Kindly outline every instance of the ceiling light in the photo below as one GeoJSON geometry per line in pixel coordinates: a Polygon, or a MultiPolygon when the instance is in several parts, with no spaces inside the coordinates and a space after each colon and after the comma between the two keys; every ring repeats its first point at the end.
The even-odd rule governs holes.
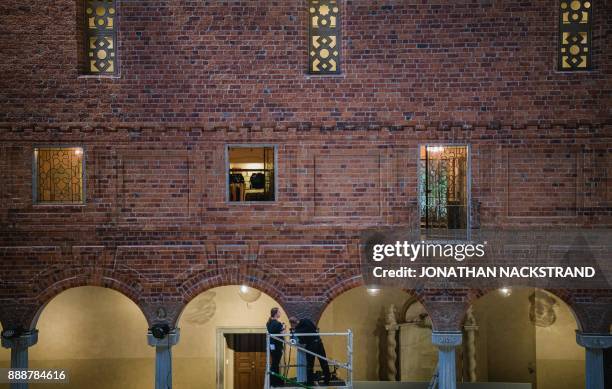
{"type": "Polygon", "coordinates": [[[511,295],[511,292],[512,294],[511,288],[507,287],[503,287],[499,289],[499,292],[502,296],[507,297],[511,295]]]}
{"type": "Polygon", "coordinates": [[[367,293],[371,296],[376,296],[380,294],[380,288],[374,287],[368,287],[367,289],[367,293]]]}

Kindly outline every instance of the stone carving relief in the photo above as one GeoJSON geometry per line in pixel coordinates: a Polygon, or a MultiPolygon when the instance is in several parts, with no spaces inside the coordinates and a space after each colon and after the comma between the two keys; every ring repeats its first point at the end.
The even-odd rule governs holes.
{"type": "Polygon", "coordinates": [[[530,295],[529,300],[530,301],[529,316],[532,323],[540,327],[548,327],[555,323],[556,319],[555,307],[557,303],[556,299],[550,295],[542,291],[536,291],[530,295]]]}
{"type": "Polygon", "coordinates": [[[188,323],[196,325],[204,325],[213,317],[216,311],[216,304],[214,300],[216,293],[212,291],[208,291],[201,294],[197,297],[187,306],[183,315],[183,319],[188,323]]]}

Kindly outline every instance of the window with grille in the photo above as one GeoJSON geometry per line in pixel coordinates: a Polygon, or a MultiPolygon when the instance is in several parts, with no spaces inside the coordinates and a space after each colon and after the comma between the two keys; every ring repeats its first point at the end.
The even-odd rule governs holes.
{"type": "Polygon", "coordinates": [[[275,201],[275,162],[276,158],[274,146],[229,146],[227,150],[228,158],[228,198],[230,202],[259,201],[275,201]]]}
{"type": "Polygon", "coordinates": [[[336,0],[309,0],[309,72],[312,74],[335,74],[340,73],[340,8],[336,0]]]}
{"type": "Polygon", "coordinates": [[[84,182],[83,174],[84,170],[83,159],[83,149],[79,147],[60,148],[50,147],[34,148],[34,187],[33,194],[35,203],[79,204],[84,202],[84,182]]]}
{"type": "Polygon", "coordinates": [[[591,68],[591,35],[592,5],[591,1],[579,0],[560,0],[559,27],[560,27],[559,38],[559,70],[565,71],[588,70],[591,68]]]}
{"type": "Polygon", "coordinates": [[[115,0],[84,0],[85,64],[85,73],[96,75],[115,75],[117,71],[116,23],[117,10],[115,0]]]}
{"type": "Polygon", "coordinates": [[[467,146],[431,146],[421,146],[420,153],[420,164],[419,185],[420,189],[419,202],[421,218],[420,222],[423,235],[428,238],[449,239],[466,239],[468,235],[469,222],[468,169],[468,151],[467,146]]]}

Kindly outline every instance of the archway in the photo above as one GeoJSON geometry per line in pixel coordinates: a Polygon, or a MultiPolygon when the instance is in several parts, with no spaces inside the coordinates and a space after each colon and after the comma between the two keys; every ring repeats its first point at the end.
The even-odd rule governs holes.
{"type": "MultiPolygon", "coordinates": [[[[0,347],[0,368],[9,368],[10,366],[11,354],[10,349],[7,349],[3,347],[0,347]]],[[[0,332],[4,330],[3,329],[1,322],[0,325],[0,332]]]]}
{"type": "MultiPolygon", "coordinates": [[[[182,389],[232,389],[241,386],[233,381],[237,371],[234,361],[251,358],[260,358],[262,354],[254,355],[242,354],[243,350],[239,350],[233,345],[247,337],[249,333],[258,338],[265,332],[265,326],[272,307],[281,307],[281,321],[288,323],[288,318],[281,305],[271,297],[257,289],[243,285],[228,285],[209,289],[199,294],[186,305],[176,326],[180,328],[180,340],[173,350],[174,385],[182,389]]],[[[259,376],[259,370],[251,374],[259,376]]],[[[254,359],[253,363],[260,362],[254,359]]],[[[247,360],[247,365],[252,364],[247,360]]]]}
{"type": "MultiPolygon", "coordinates": [[[[400,326],[407,325],[404,329],[398,328],[396,332],[396,346],[391,348],[396,350],[395,374],[391,374],[397,380],[402,380],[402,373],[406,380],[417,380],[409,374],[416,374],[412,366],[401,366],[400,361],[402,347],[415,347],[424,353],[421,366],[425,366],[423,381],[431,378],[437,359],[436,349],[431,345],[431,324],[421,303],[413,296],[399,288],[388,288],[374,289],[363,286],[358,286],[335,297],[324,310],[318,323],[321,332],[343,332],[349,329],[354,333],[353,359],[354,367],[353,380],[358,381],[385,381],[390,380],[388,332],[385,327],[389,321],[390,307],[395,306],[393,318],[400,326]],[[410,324],[406,323],[407,315],[414,322],[410,324]],[[415,342],[409,346],[408,342],[415,342]]],[[[337,360],[346,361],[346,340],[339,337],[323,338],[328,356],[337,360]]],[[[338,370],[339,376],[343,378],[344,371],[338,370]]]]}
{"type": "MultiPolygon", "coordinates": [[[[58,384],[57,388],[120,389],[126,388],[145,389],[154,386],[154,349],[146,344],[146,336],[148,327],[147,322],[140,308],[126,296],[112,289],[94,286],[82,286],[69,289],[58,294],[47,304],[39,315],[36,327],[39,331],[39,339],[37,344],[30,348],[30,367],[34,369],[62,368],[69,371],[70,384],[58,384]]],[[[44,385],[50,389],[56,386],[49,384],[44,385]]]]}
{"type": "Polygon", "coordinates": [[[575,331],[578,327],[570,307],[562,299],[542,289],[522,287],[513,287],[490,291],[472,304],[470,315],[478,328],[474,337],[475,359],[476,363],[475,372],[477,381],[500,382],[531,382],[534,389],[572,389],[584,386],[584,349],[575,342],[575,331]]]}

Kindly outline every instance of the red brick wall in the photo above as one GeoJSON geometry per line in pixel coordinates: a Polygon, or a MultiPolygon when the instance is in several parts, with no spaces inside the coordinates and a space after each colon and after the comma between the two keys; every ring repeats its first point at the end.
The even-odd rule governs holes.
{"type": "MultiPolygon", "coordinates": [[[[0,314],[3,324],[29,323],[43,304],[64,288],[91,283],[116,288],[137,301],[151,322],[157,320],[156,309],[163,305],[173,320],[187,301],[211,286],[242,282],[262,289],[292,311],[311,312],[315,317],[332,297],[361,282],[359,237],[365,229],[392,227],[414,229],[418,224],[417,191],[418,145],[429,142],[470,144],[473,226],[485,228],[612,227],[610,88],[610,23],[608,2],[594,3],[593,72],[569,73],[556,72],[557,4],[549,1],[480,1],[466,2],[343,1],[343,75],[331,77],[307,76],[307,1],[119,1],[119,78],[80,77],[80,52],[77,1],[6,0],[0,3],[0,28],[3,34],[0,79],[0,314]],[[83,206],[40,206],[32,204],[32,147],[47,144],[83,145],[86,152],[87,203],[83,206]],[[278,202],[246,205],[226,203],[225,145],[252,142],[278,145],[278,202]]],[[[469,299],[468,292],[433,291],[422,294],[432,308],[469,299]]],[[[462,306],[440,311],[437,326],[450,328],[462,311],[462,306]]],[[[580,302],[608,304],[610,291],[582,295],[580,302]]]]}
{"type": "MultiPolygon", "coordinates": [[[[341,291],[360,282],[361,234],[373,228],[416,229],[418,224],[417,190],[418,145],[426,142],[470,144],[472,196],[474,226],[487,229],[512,228],[525,230],[552,226],[592,228],[612,227],[611,187],[609,126],[589,128],[537,127],[491,129],[486,127],[441,129],[389,128],[354,130],[299,130],[292,128],[219,129],[212,131],[184,128],[115,128],[103,130],[69,127],[45,130],[7,129],[0,132],[2,173],[0,220],[0,253],[3,263],[0,279],[11,280],[0,288],[0,297],[13,302],[17,296],[32,305],[26,318],[62,288],[83,284],[105,285],[119,290],[136,300],[154,321],[156,308],[163,305],[177,316],[184,303],[208,287],[230,283],[244,283],[261,288],[287,306],[319,313],[322,306],[341,291]],[[41,144],[83,145],[86,159],[87,203],[83,206],[49,206],[32,204],[32,147],[41,144]],[[226,201],[225,145],[240,142],[278,145],[278,202],[236,205],[226,201]]],[[[426,294],[435,310],[448,303],[446,295],[431,291],[426,294]]],[[[449,326],[457,319],[453,316],[440,323],[449,326]]],[[[453,293],[449,302],[462,301],[453,293]]],[[[462,313],[454,306],[449,312],[462,313]]]]}
{"type": "Polygon", "coordinates": [[[303,0],[277,1],[119,1],[120,79],[79,78],[79,39],[77,25],[77,0],[5,0],[0,5],[3,34],[0,91],[2,106],[0,121],[35,123],[86,122],[94,123],[158,121],[229,125],[287,123],[393,125],[407,123],[471,123],[487,124],[494,120],[507,124],[567,121],[603,122],[608,121],[611,61],[609,2],[593,3],[593,72],[565,73],[556,71],[558,20],[557,2],[549,1],[446,1],[410,2],[402,0],[370,1],[342,1],[343,75],[336,77],[308,77],[307,72],[307,2],[303,0]]]}

